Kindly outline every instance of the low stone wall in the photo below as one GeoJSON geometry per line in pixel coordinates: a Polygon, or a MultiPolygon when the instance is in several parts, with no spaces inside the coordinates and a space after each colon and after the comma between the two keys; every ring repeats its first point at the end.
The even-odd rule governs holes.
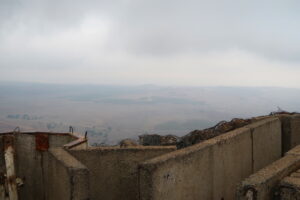
{"type": "Polygon", "coordinates": [[[278,118],[269,118],[222,135],[193,146],[163,155],[147,161],[140,165],[140,199],[147,200],[170,199],[174,200],[219,199],[234,199],[235,195],[236,185],[249,175],[281,157],[281,124],[278,118]]]}
{"type": "Polygon", "coordinates": [[[110,147],[104,148],[91,148],[87,150],[69,150],[69,152],[87,167],[90,172],[90,199],[128,200],[132,200],[139,199],[138,165],[139,163],[151,158],[173,151],[177,148],[173,147],[136,147],[128,148],[110,147]]]}
{"type": "Polygon", "coordinates": [[[89,199],[89,183],[88,179],[89,177],[89,172],[87,168],[66,151],[61,148],[54,148],[49,150],[49,152],[44,158],[44,177],[45,193],[43,199],[48,200],[60,199],[73,200],[85,200],[89,199]]]}

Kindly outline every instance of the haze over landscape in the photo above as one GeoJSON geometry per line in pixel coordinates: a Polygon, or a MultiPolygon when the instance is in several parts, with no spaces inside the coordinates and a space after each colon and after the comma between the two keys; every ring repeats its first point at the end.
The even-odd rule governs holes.
{"type": "Polygon", "coordinates": [[[222,120],[229,120],[236,117],[245,118],[268,114],[272,111],[276,111],[278,106],[289,111],[299,111],[300,89],[294,89],[263,87],[167,87],[151,85],[129,86],[85,85],[68,85],[25,83],[0,83],[0,132],[11,131],[18,125],[22,131],[59,131],[64,132],[68,131],[69,126],[73,126],[76,132],[83,133],[87,130],[91,143],[115,144],[122,139],[129,138],[137,139],[138,135],[149,133],[156,133],[164,135],[171,134],[181,136],[193,130],[207,128],[222,120]]]}
{"type": "Polygon", "coordinates": [[[83,134],[87,130],[92,143],[114,144],[123,138],[136,138],[139,134],[152,133],[184,135],[190,131],[210,127],[219,121],[239,117],[243,118],[267,114],[280,108],[289,111],[300,111],[300,67],[299,7],[300,2],[295,0],[279,1],[257,1],[220,0],[206,1],[157,1],[119,0],[121,1],[69,0],[52,1],[48,0],[0,0],[0,132],[11,131],[18,125],[22,130],[51,131],[67,131],[70,125],[83,134]]]}

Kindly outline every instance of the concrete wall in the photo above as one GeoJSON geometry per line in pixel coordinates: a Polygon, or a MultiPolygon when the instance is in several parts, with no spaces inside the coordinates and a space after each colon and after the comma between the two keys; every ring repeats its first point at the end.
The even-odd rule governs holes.
{"type": "Polygon", "coordinates": [[[54,148],[49,150],[49,153],[46,154],[44,158],[44,175],[45,179],[43,184],[45,185],[45,193],[43,199],[48,200],[84,200],[89,200],[89,183],[88,179],[89,177],[89,172],[87,168],[66,151],[61,148],[54,148]]]}
{"type": "Polygon", "coordinates": [[[151,159],[145,162],[140,165],[140,199],[147,200],[169,199],[176,200],[217,199],[229,200],[234,199],[236,187],[236,185],[249,175],[270,163],[280,158],[281,154],[281,124],[278,118],[270,118],[258,122],[203,142],[199,144],[151,159]]]}
{"type": "MultiPolygon", "coordinates": [[[[45,198],[45,190],[44,177],[45,179],[44,169],[43,158],[47,152],[37,151],[36,148],[36,142],[35,133],[24,133],[20,134],[15,134],[16,158],[16,171],[17,177],[19,177],[24,181],[24,185],[18,189],[19,195],[21,199],[32,200],[39,200],[45,198]]],[[[49,147],[53,147],[62,146],[66,142],[74,140],[74,137],[67,134],[61,134],[49,133],[49,147]]]]}
{"type": "Polygon", "coordinates": [[[3,136],[0,135],[0,185],[3,184],[3,180],[5,172],[5,166],[4,151],[3,136]]]}
{"type": "Polygon", "coordinates": [[[253,173],[273,162],[281,157],[282,152],[281,148],[282,144],[281,139],[281,121],[277,118],[270,118],[245,126],[245,127],[250,129],[252,134],[253,152],[253,173]]]}
{"type": "Polygon", "coordinates": [[[287,152],[288,151],[297,145],[299,145],[300,143],[300,115],[298,114],[294,114],[296,115],[282,115],[281,114],[280,119],[282,123],[282,149],[283,153],[287,152]]]}
{"type": "Polygon", "coordinates": [[[93,200],[99,199],[120,200],[134,200],[139,198],[138,183],[138,164],[143,161],[175,150],[175,147],[139,147],[125,148],[111,147],[106,148],[92,148],[88,150],[70,150],[69,152],[87,167],[90,172],[90,198],[93,200]]]}
{"type": "Polygon", "coordinates": [[[281,179],[288,175],[292,172],[300,168],[300,156],[288,155],[274,162],[268,166],[260,170],[256,173],[252,175],[248,178],[244,180],[238,188],[237,193],[237,200],[247,200],[246,195],[248,191],[252,192],[255,197],[254,199],[261,200],[269,200],[276,199],[275,194],[276,196],[276,191],[281,179]]]}
{"type": "Polygon", "coordinates": [[[36,200],[44,198],[44,193],[43,170],[43,164],[42,159],[44,153],[36,151],[35,146],[35,139],[34,135],[26,134],[18,134],[16,137],[16,158],[17,162],[16,171],[17,176],[24,180],[24,185],[19,188],[19,195],[21,199],[36,200]]]}

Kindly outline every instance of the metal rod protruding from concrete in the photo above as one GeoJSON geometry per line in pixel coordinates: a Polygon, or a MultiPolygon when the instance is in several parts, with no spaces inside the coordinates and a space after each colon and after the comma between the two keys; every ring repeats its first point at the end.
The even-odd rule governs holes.
{"type": "Polygon", "coordinates": [[[16,133],[20,133],[20,127],[17,126],[13,131],[14,135],[16,133]]]}

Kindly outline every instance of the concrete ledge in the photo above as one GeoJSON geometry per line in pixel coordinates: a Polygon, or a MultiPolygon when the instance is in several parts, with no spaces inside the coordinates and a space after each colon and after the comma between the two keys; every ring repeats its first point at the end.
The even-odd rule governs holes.
{"type": "Polygon", "coordinates": [[[268,166],[260,170],[243,181],[238,188],[237,193],[237,199],[242,200],[247,199],[246,196],[248,192],[252,192],[254,199],[265,200],[270,200],[274,199],[274,193],[277,189],[277,187],[282,178],[283,178],[300,167],[300,156],[288,155],[274,162],[268,166]]]}
{"type": "Polygon", "coordinates": [[[281,182],[281,187],[286,187],[295,189],[299,191],[300,191],[300,179],[298,177],[288,176],[289,177],[285,177],[281,182]]]}
{"type": "Polygon", "coordinates": [[[50,155],[51,155],[65,167],[71,169],[86,169],[86,167],[70,154],[68,152],[61,148],[51,148],[49,151],[50,155]]]}
{"type": "Polygon", "coordinates": [[[280,199],[285,200],[300,199],[300,179],[299,177],[295,177],[289,176],[291,177],[286,177],[281,181],[279,193],[280,197],[280,199]]]}
{"type": "Polygon", "coordinates": [[[85,200],[89,199],[89,183],[88,179],[89,173],[88,169],[81,163],[66,151],[61,148],[53,148],[50,149],[47,157],[45,158],[44,165],[46,175],[45,179],[46,189],[46,199],[50,200],[55,199],[85,200]]]}
{"type": "Polygon", "coordinates": [[[299,145],[295,147],[294,148],[287,152],[286,153],[285,155],[289,155],[300,156],[300,145],[299,145]]]}
{"type": "Polygon", "coordinates": [[[62,146],[65,148],[68,149],[87,149],[88,147],[88,140],[85,138],[77,138],[79,139],[70,142],[62,146]]]}

